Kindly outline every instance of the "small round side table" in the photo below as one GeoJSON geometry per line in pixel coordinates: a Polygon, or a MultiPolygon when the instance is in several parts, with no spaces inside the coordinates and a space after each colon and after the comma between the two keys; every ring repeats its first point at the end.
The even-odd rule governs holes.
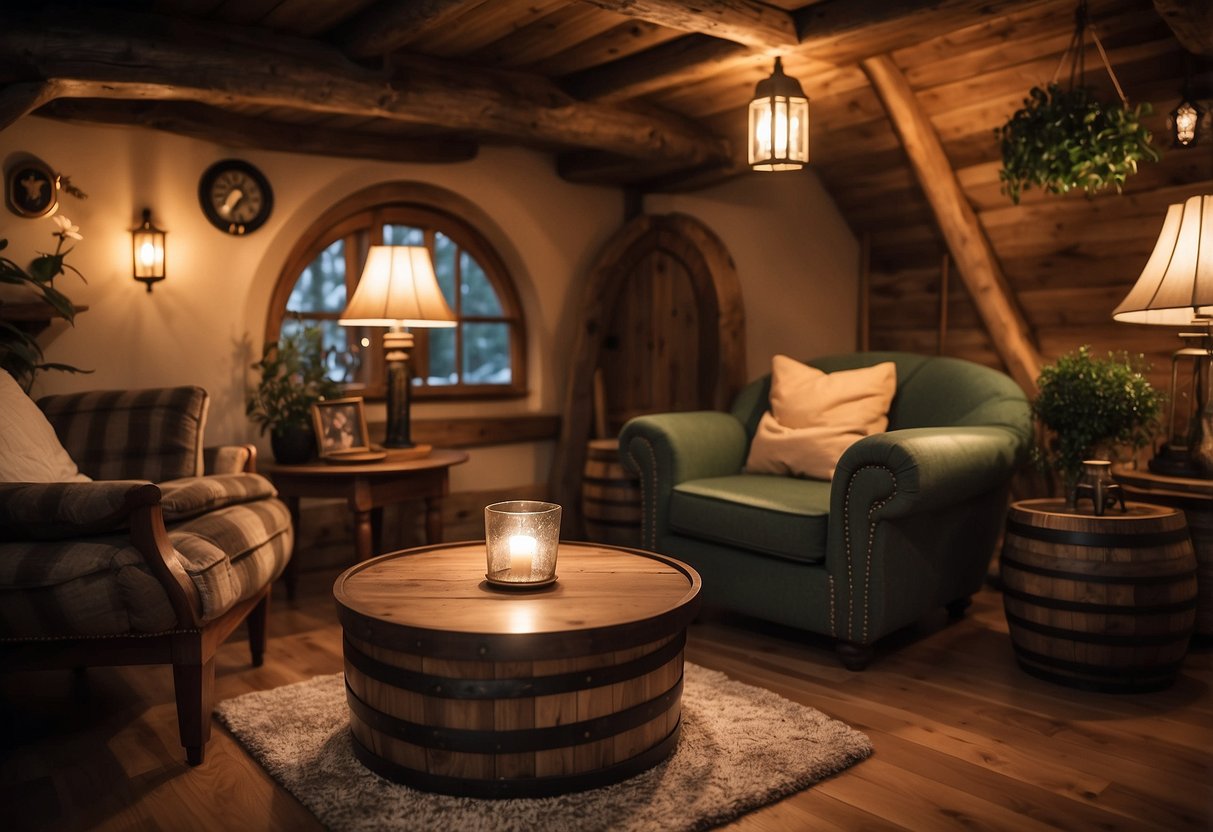
{"type": "Polygon", "coordinates": [[[1112,468],[1113,479],[1122,485],[1128,498],[1179,509],[1185,513],[1196,556],[1198,593],[1195,634],[1207,640],[1213,637],[1213,480],[1162,475],[1119,463],[1112,468]]]}

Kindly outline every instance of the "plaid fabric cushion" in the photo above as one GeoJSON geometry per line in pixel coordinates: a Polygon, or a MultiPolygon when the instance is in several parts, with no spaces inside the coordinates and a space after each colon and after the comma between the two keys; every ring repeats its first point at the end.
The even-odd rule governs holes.
{"type": "MultiPolygon", "coordinates": [[[[160,583],[149,573],[144,559],[125,534],[82,540],[8,543],[0,545],[0,638],[17,639],[163,632],[174,628],[178,622],[160,583]]],[[[215,510],[169,528],[169,539],[201,595],[204,622],[213,620],[239,601],[249,597],[280,575],[290,557],[293,535],[287,507],[275,498],[215,510]]]]}
{"type": "Polygon", "coordinates": [[[144,482],[119,480],[100,482],[32,484],[0,484],[0,540],[52,540],[70,538],[103,532],[111,532],[124,527],[129,513],[127,497],[131,490],[148,484],[144,482]]]}
{"type": "Polygon", "coordinates": [[[209,475],[247,472],[252,455],[249,445],[226,445],[204,448],[204,465],[205,473],[209,475]]]}
{"type": "Polygon", "coordinates": [[[267,479],[257,474],[226,474],[169,481],[160,484],[162,495],[161,504],[164,510],[165,522],[171,524],[226,506],[250,502],[276,496],[276,491],[267,479]]]}
{"type": "Polygon", "coordinates": [[[97,480],[144,479],[155,482],[200,475],[202,471],[202,439],[208,404],[208,394],[200,387],[177,387],[132,391],[104,391],[48,396],[38,402],[68,453],[83,473],[97,480]]]}

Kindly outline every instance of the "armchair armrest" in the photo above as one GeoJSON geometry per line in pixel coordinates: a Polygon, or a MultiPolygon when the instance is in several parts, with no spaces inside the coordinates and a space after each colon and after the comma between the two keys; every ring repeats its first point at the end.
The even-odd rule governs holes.
{"type": "Polygon", "coordinates": [[[0,540],[47,540],[66,539],[115,531],[126,527],[132,512],[140,506],[159,504],[160,489],[149,482],[135,480],[116,480],[73,483],[0,483],[0,540]]]}
{"type": "Polygon", "coordinates": [[[831,513],[842,513],[858,504],[869,505],[877,500],[882,504],[872,512],[874,517],[892,518],[958,503],[1004,484],[1021,461],[1024,449],[1022,438],[1009,429],[995,426],[962,426],[897,430],[864,438],[848,448],[839,461],[833,482],[831,513]]]}
{"type": "Polygon", "coordinates": [[[650,548],[656,548],[658,536],[667,529],[670,496],[675,485],[688,480],[739,473],[745,461],[747,438],[742,423],[730,414],[711,411],[657,414],[633,418],[624,427],[620,437],[621,458],[626,469],[640,478],[642,497],[642,542],[650,548]]]}
{"type": "Polygon", "coordinates": [[[256,446],[251,444],[237,444],[206,447],[203,451],[204,467],[204,475],[243,473],[256,473],[256,446]]]}

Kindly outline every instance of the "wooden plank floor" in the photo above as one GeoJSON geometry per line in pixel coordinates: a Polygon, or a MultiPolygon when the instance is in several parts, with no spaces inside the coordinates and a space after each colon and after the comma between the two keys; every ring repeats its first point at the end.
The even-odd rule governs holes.
{"type": "MultiPolygon", "coordinates": [[[[1033,679],[1015,667],[997,592],[982,591],[965,621],[949,625],[942,614],[883,646],[870,670],[855,675],[840,668],[826,643],[751,622],[717,617],[692,627],[688,659],[819,709],[868,733],[877,749],[872,758],[834,778],[734,823],[736,830],[1031,830],[1035,829],[1168,830],[1213,829],[1213,653],[1206,649],[1190,652],[1177,685],[1162,693],[1126,696],[1084,693],[1033,679]]],[[[92,829],[309,830],[320,826],[292,796],[280,789],[217,723],[202,767],[185,767],[176,729],[171,673],[166,667],[93,668],[81,677],[65,672],[0,674],[0,800],[6,829],[92,829]]],[[[303,574],[299,601],[275,598],[266,664],[253,670],[243,641],[237,636],[219,651],[216,695],[221,699],[341,670],[340,635],[330,591],[335,572],[303,574]]]]}

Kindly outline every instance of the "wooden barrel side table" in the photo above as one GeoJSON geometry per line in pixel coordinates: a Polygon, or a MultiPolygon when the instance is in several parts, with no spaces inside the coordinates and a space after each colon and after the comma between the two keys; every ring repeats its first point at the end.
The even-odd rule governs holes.
{"type": "Polygon", "coordinates": [[[1102,516],[1067,511],[1061,499],[1034,499],[1016,502],[1011,507],[1000,565],[1006,617],[1018,663],[1029,674],[1071,686],[1108,692],[1139,692],[1162,689],[1172,683],[1187,651],[1194,624],[1197,595],[1195,558],[1182,512],[1166,507],[1130,502],[1125,513],[1113,510],[1102,516]]]}
{"type": "Polygon", "coordinates": [[[1126,465],[1114,465],[1112,471],[1113,477],[1124,489],[1128,498],[1179,509],[1185,514],[1196,556],[1198,594],[1195,633],[1205,639],[1213,638],[1213,479],[1166,476],[1126,465]]]}
{"type": "Polygon", "coordinates": [[[333,590],[344,632],[345,674],[354,752],[364,765],[382,776],[427,791],[485,798],[537,797],[595,788],[626,779],[666,759],[679,736],[685,630],[697,610],[701,579],[689,566],[657,554],[602,545],[561,542],[554,586],[528,593],[490,588],[484,581],[485,554],[483,542],[424,547],[385,555],[350,568],[339,577],[333,590]]]}
{"type": "Polygon", "coordinates": [[[642,499],[639,481],[626,472],[619,457],[618,438],[589,440],[582,482],[582,513],[588,538],[598,542],[628,547],[638,547],[641,541],[642,499]]]}

